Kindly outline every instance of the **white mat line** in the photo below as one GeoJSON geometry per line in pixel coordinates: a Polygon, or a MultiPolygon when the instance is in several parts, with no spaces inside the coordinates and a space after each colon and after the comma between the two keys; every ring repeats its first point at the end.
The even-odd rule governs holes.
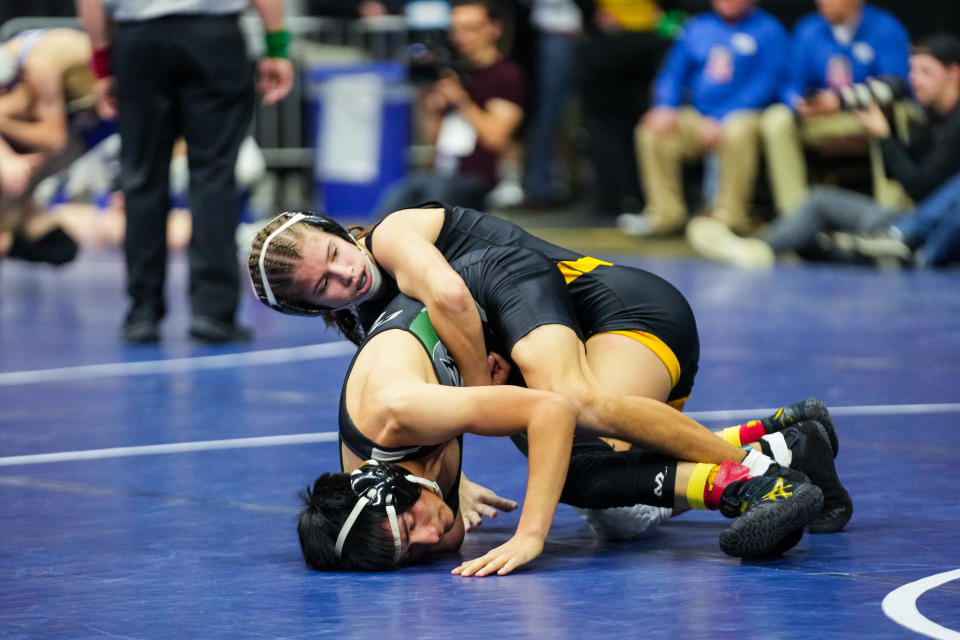
{"type": "MultiPolygon", "coordinates": [[[[828,406],[831,416],[906,415],[921,414],[954,413],[960,412],[960,403],[931,403],[927,404],[901,404],[846,406],[828,406]]],[[[708,411],[697,411],[685,412],[688,416],[696,420],[734,420],[742,418],[752,419],[757,417],[771,414],[776,408],[761,408],[757,409],[708,411]]]]}
{"type": "Polygon", "coordinates": [[[337,441],[338,436],[336,432],[311,433],[256,437],[174,443],[59,452],[53,453],[0,457],[0,467],[9,466],[83,460],[202,451],[212,450],[274,446],[337,441]]]}
{"type": "MultiPolygon", "coordinates": [[[[336,442],[338,435],[335,431],[313,433],[189,442],[136,446],[0,457],[0,466],[9,466],[55,462],[198,451],[324,442],[336,442]]],[[[960,404],[920,404],[916,405],[874,405],[839,407],[829,409],[833,415],[885,415],[960,412],[960,404]]],[[[773,409],[739,410],[692,412],[686,415],[698,420],[711,419],[734,420],[745,417],[749,418],[771,413],[773,409]]]]}
{"type": "Polygon", "coordinates": [[[881,604],[884,614],[897,623],[917,633],[939,640],[960,640],[960,633],[933,622],[921,614],[916,607],[916,600],[926,592],[950,581],[960,579],[960,569],[950,571],[937,574],[903,585],[886,595],[881,604]]]}
{"type": "Polygon", "coordinates": [[[0,373],[0,386],[8,386],[112,377],[177,373],[200,370],[224,369],[237,367],[276,364],[315,359],[329,358],[353,354],[357,347],[346,340],[329,343],[219,355],[145,361],[114,363],[0,373]]]}
{"type": "Polygon", "coordinates": [[[74,481],[52,481],[23,476],[0,475],[0,486],[22,489],[31,489],[60,492],[92,497],[114,497],[131,498],[140,497],[159,498],[173,504],[191,503],[243,509],[249,511],[267,513],[279,513],[295,515],[298,511],[297,507],[254,503],[206,497],[172,494],[161,491],[148,491],[129,488],[92,485],[74,481]]]}

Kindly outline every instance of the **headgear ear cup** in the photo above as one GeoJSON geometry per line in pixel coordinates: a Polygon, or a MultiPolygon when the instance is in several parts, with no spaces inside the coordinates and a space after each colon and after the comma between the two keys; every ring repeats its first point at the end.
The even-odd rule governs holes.
{"type": "Polygon", "coordinates": [[[341,555],[343,547],[354,523],[365,508],[369,507],[381,512],[388,518],[394,538],[395,548],[394,562],[398,562],[401,554],[401,541],[397,515],[410,508],[419,499],[422,487],[426,486],[442,498],[442,493],[435,482],[411,474],[401,467],[391,463],[382,463],[376,460],[368,460],[351,473],[351,487],[358,500],[342,526],[337,539],[335,548],[338,559],[341,555]]]}

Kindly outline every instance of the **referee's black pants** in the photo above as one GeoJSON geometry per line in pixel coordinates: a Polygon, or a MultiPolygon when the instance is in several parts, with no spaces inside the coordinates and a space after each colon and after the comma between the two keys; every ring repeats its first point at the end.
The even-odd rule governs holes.
{"type": "Polygon", "coordinates": [[[126,227],[124,246],[127,268],[127,291],[132,302],[127,321],[162,317],[165,311],[166,225],[170,208],[169,173],[172,147],[179,135],[186,139],[190,175],[189,204],[192,215],[192,233],[189,248],[189,291],[192,314],[233,323],[239,300],[239,269],[234,238],[240,205],[233,174],[239,147],[251,124],[254,96],[254,72],[236,16],[182,16],[119,23],[112,59],[119,112],[118,130],[121,136],[121,187],[125,197],[126,227]]]}

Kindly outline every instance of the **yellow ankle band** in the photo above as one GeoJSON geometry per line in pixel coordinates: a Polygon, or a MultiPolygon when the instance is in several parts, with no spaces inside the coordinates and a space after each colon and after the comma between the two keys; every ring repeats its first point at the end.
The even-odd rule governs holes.
{"type": "Polygon", "coordinates": [[[740,437],[740,426],[726,427],[721,432],[721,436],[723,440],[738,447],[743,446],[740,437]]]}
{"type": "Polygon", "coordinates": [[[703,510],[707,508],[704,502],[704,494],[706,484],[711,472],[717,465],[702,463],[698,463],[694,468],[687,486],[686,491],[687,500],[691,508],[703,510]]]}

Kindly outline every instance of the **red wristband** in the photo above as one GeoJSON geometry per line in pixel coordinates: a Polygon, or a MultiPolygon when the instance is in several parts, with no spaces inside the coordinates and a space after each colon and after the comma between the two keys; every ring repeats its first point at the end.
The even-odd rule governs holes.
{"type": "Polygon", "coordinates": [[[97,79],[102,79],[112,76],[111,67],[111,46],[93,50],[93,55],[91,60],[91,64],[94,74],[97,79]]]}

